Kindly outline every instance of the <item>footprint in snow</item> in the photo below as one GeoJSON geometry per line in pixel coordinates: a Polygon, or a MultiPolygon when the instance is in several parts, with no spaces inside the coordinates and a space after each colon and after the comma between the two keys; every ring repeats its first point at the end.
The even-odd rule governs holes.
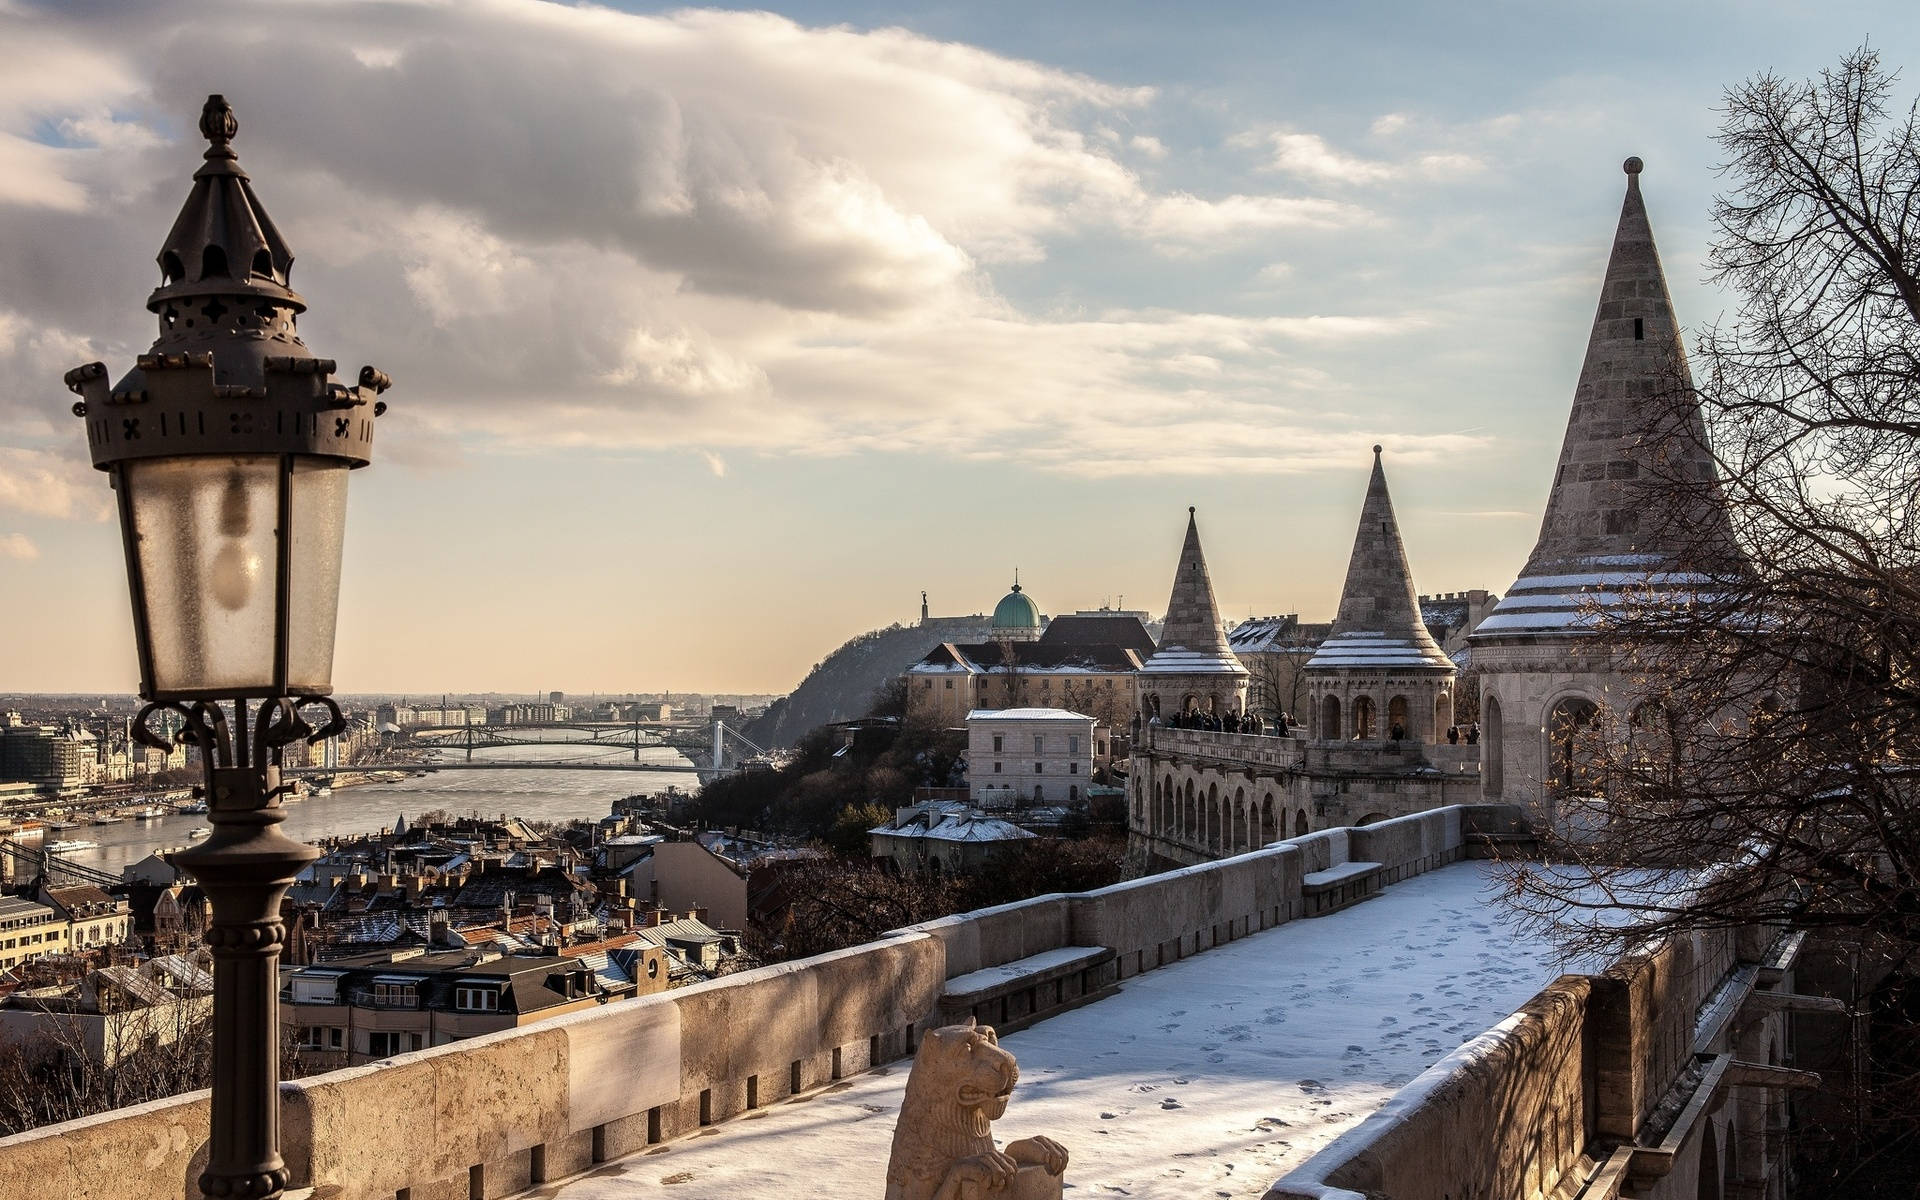
{"type": "Polygon", "coordinates": [[[1302,1093],[1310,1095],[1317,1095],[1322,1093],[1326,1090],[1324,1084],[1314,1079],[1304,1079],[1297,1082],[1302,1093]]]}
{"type": "Polygon", "coordinates": [[[1160,1106],[1162,1110],[1172,1110],[1179,1109],[1184,1107],[1176,1098],[1169,1097],[1162,1100],[1160,1106]]]}

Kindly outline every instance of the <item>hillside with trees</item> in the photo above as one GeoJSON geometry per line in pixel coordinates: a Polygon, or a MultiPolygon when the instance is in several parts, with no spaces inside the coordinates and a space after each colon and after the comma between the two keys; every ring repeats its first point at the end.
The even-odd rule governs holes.
{"type": "Polygon", "coordinates": [[[865,715],[875,694],[942,642],[976,642],[986,640],[991,622],[987,616],[938,617],[910,626],[895,625],[854,637],[817,663],[791,694],[777,701],[745,729],[745,735],[763,747],[778,748],[794,747],[810,732],[824,725],[865,715]]]}

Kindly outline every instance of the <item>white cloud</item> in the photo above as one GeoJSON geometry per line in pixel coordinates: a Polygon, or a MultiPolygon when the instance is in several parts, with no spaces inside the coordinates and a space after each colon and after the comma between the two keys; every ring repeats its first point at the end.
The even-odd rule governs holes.
{"type": "MultiPolygon", "coordinates": [[[[1393,161],[1364,158],[1338,150],[1317,134],[1282,130],[1267,135],[1272,155],[1267,167],[1271,171],[1338,185],[1376,184],[1412,177],[1429,178],[1476,173],[1485,167],[1477,156],[1461,152],[1441,151],[1428,152],[1393,161]]],[[[1386,131],[1395,133],[1406,126],[1407,118],[1401,114],[1393,114],[1386,131]]],[[[1373,126],[1376,133],[1382,132],[1382,119],[1373,126]]]]}
{"type": "Polygon", "coordinates": [[[0,535],[0,558],[8,558],[23,561],[36,560],[41,555],[38,547],[24,535],[23,534],[0,535]]]}
{"type": "Polygon", "coordinates": [[[44,517],[106,520],[111,513],[105,476],[93,471],[85,458],[82,439],[76,434],[75,453],[60,453],[0,446],[0,509],[10,509],[44,517]]]}
{"type": "MultiPolygon", "coordinates": [[[[1324,147],[1297,191],[1160,189],[1123,162],[1165,157],[1163,142],[1116,132],[1159,101],[1154,92],[891,29],[808,28],[769,13],[687,11],[648,16],[519,0],[341,6],[317,1],[276,6],[270,23],[236,0],[207,7],[176,0],[113,13],[54,11],[33,28],[50,59],[92,66],[97,87],[65,77],[33,99],[0,82],[0,140],[56,122],[72,145],[32,145],[22,176],[40,200],[0,213],[0,438],[41,446],[64,408],[59,372],[97,356],[118,372],[152,335],[140,303],[153,283],[152,257],[198,160],[193,124],[210,79],[236,104],[241,159],[298,256],[295,284],[313,305],[301,324],[315,350],[348,362],[375,361],[397,378],[382,457],[420,467],[458,466],[459,438],[524,453],[574,445],[692,448],[720,472],[722,450],[809,454],[901,450],[1007,459],[1070,473],[1187,471],[1214,454],[1217,470],[1306,470],[1353,437],[1329,397],[1338,356],[1419,325],[1407,314],[1267,318],[1151,309],[1048,318],[1021,311],[996,289],[995,271],[1045,260],[1061,242],[1105,241],[1195,262],[1230,252],[1272,261],[1293,239],[1373,226],[1380,216],[1336,192],[1364,162],[1324,147]],[[407,450],[408,430],[439,448],[407,450]]],[[[96,516],[102,506],[34,448],[0,456],[0,504],[48,515],[96,516]]]]}

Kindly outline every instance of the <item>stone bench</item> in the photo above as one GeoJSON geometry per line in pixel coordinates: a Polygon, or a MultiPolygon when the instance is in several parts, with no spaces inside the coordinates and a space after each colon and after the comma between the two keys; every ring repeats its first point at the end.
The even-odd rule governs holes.
{"type": "Polygon", "coordinates": [[[1118,989],[1118,965],[1115,952],[1107,947],[1071,946],[1050,950],[1015,961],[970,972],[947,980],[938,1005],[939,1025],[963,1023],[969,1016],[1002,1032],[1014,1032],[1041,1019],[1110,995],[1118,989]]]}
{"type": "Polygon", "coordinates": [[[1385,865],[1378,862],[1349,862],[1321,871],[1305,873],[1302,878],[1302,892],[1306,916],[1313,917],[1328,914],[1379,894],[1385,865]]]}

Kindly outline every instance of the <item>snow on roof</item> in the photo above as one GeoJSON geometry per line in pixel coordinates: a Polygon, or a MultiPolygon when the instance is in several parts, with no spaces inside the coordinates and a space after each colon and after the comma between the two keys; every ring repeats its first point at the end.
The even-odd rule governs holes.
{"type": "Polygon", "coordinates": [[[1384,633],[1355,631],[1337,634],[1324,641],[1306,665],[1307,669],[1348,668],[1426,669],[1451,667],[1451,661],[1429,640],[1425,645],[1408,638],[1394,637],[1384,633]]]}
{"type": "Polygon", "coordinates": [[[1663,555],[1633,555],[1598,556],[1584,563],[1590,571],[1520,577],[1487,618],[1474,631],[1476,637],[1483,634],[1590,633],[1602,610],[1629,605],[1669,604],[1677,607],[1714,600],[1713,595],[1699,589],[1715,586],[1714,578],[1701,573],[1656,569],[1672,562],[1663,555]]]}
{"type": "MultiPolygon", "coordinates": [[[[1068,1146],[1075,1194],[1259,1198],[1273,1182],[1379,1108],[1401,1087],[1445,1054],[1498,1022],[1558,975],[1562,969],[1546,939],[1522,932],[1493,908],[1491,865],[1460,863],[1389,887],[1365,905],[1261,932],[1123,982],[1118,994],[1001,1038],[1021,1073],[999,1137],[1050,1136],[1068,1146]]],[[[902,1063],[888,1073],[858,1075],[802,1104],[767,1107],[752,1121],[721,1124],[672,1146],[672,1169],[698,1179],[699,1195],[756,1198],[796,1195],[879,1196],[908,1071],[902,1063]]],[[[560,1184],[557,1200],[624,1200],[634,1192],[633,1176],[601,1175],[560,1184]]]]}
{"type": "Polygon", "coordinates": [[[1091,722],[1097,720],[1090,715],[1063,709],[1035,707],[1005,709],[975,709],[968,712],[966,720],[970,722],[1017,721],[1056,721],[1091,722]]]}
{"type": "Polygon", "coordinates": [[[1198,675],[1221,674],[1244,676],[1249,672],[1232,656],[1189,650],[1179,645],[1159,650],[1140,667],[1140,674],[1198,675]]]}

